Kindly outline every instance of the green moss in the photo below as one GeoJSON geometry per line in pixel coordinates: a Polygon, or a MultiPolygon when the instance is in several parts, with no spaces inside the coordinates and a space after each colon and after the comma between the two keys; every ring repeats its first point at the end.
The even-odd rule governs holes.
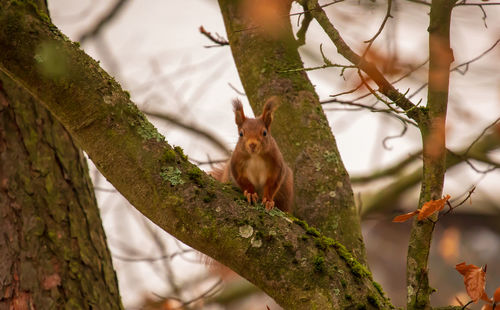
{"type": "Polygon", "coordinates": [[[314,257],[313,262],[314,269],[316,272],[323,273],[325,270],[325,260],[323,256],[318,255],[314,257]]]}
{"type": "Polygon", "coordinates": [[[145,120],[145,121],[140,123],[137,129],[137,131],[142,138],[146,140],[151,140],[153,139],[159,142],[165,140],[164,136],[160,134],[157,130],[149,121],[145,120]]]}
{"type": "Polygon", "coordinates": [[[185,160],[189,159],[188,158],[184,153],[182,148],[179,146],[175,146],[174,149],[177,154],[180,155],[181,158],[185,160]]]}
{"type": "Polygon", "coordinates": [[[323,236],[315,229],[309,226],[306,222],[292,217],[293,222],[304,228],[306,230],[306,234],[313,236],[315,244],[320,250],[327,250],[329,247],[334,248],[337,253],[346,263],[349,267],[353,274],[359,277],[367,277],[371,280],[373,280],[371,274],[365,266],[358,262],[352,254],[346,249],[344,245],[330,238],[323,236]]]}
{"type": "Polygon", "coordinates": [[[373,286],[375,287],[381,296],[385,297],[385,294],[380,284],[374,281],[372,281],[373,286]]]}
{"type": "Polygon", "coordinates": [[[312,227],[308,227],[306,230],[306,233],[315,237],[319,237],[320,235],[319,231],[316,229],[312,227]]]}
{"type": "Polygon", "coordinates": [[[334,162],[337,158],[337,157],[335,152],[325,151],[324,153],[324,157],[327,162],[334,162]]]}
{"type": "Polygon", "coordinates": [[[326,243],[322,242],[320,238],[315,238],[315,246],[319,249],[325,251],[327,249],[328,245],[326,243]]]}
{"type": "Polygon", "coordinates": [[[341,284],[343,288],[346,288],[347,287],[347,283],[345,279],[341,278],[340,281],[341,284]]]}
{"type": "Polygon", "coordinates": [[[382,305],[380,303],[379,299],[372,295],[368,295],[367,298],[368,302],[375,307],[379,309],[382,309],[382,305]]]}
{"type": "Polygon", "coordinates": [[[211,191],[207,191],[205,196],[201,199],[203,199],[203,202],[208,203],[212,201],[213,201],[213,200],[216,196],[215,192],[211,191]]]}
{"type": "Polygon", "coordinates": [[[170,166],[165,168],[164,167],[160,173],[161,178],[166,181],[170,182],[171,186],[181,185],[185,183],[181,176],[181,172],[178,168],[170,166]]]}
{"type": "Polygon", "coordinates": [[[167,162],[174,162],[176,157],[176,154],[174,150],[167,148],[166,148],[162,155],[162,161],[167,162]]]}
{"type": "Polygon", "coordinates": [[[187,171],[187,176],[188,174],[189,179],[193,180],[196,184],[201,186],[203,184],[202,179],[203,172],[197,167],[195,166],[193,167],[187,171]]]}

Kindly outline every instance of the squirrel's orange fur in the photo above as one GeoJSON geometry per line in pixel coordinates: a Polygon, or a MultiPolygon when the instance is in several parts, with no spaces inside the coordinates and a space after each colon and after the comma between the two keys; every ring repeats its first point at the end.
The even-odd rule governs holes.
{"type": "Polygon", "coordinates": [[[235,98],[233,102],[236,123],[238,127],[239,139],[230,159],[223,170],[214,170],[211,175],[222,182],[232,181],[238,185],[242,190],[249,203],[256,203],[260,197],[267,210],[271,210],[275,206],[284,212],[291,212],[293,201],[293,172],[285,162],[277,144],[270,132],[270,127],[273,117],[273,113],[277,109],[279,102],[277,97],[271,97],[265,104],[261,115],[256,118],[245,118],[241,102],[235,98]]]}

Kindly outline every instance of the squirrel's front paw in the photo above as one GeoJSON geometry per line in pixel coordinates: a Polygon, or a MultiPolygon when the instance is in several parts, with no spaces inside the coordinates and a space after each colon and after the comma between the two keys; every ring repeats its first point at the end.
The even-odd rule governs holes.
{"type": "Polygon", "coordinates": [[[247,200],[249,204],[256,203],[258,199],[258,194],[256,193],[251,193],[246,190],[245,189],[244,193],[243,193],[247,200]]]}
{"type": "Polygon", "coordinates": [[[267,198],[264,198],[262,201],[262,202],[264,205],[267,211],[269,211],[273,209],[275,205],[274,201],[272,200],[267,200],[267,198]]]}

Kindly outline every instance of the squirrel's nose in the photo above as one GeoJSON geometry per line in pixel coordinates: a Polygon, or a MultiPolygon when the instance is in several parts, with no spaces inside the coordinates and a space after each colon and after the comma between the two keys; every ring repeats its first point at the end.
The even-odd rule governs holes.
{"type": "Polygon", "coordinates": [[[255,151],[256,145],[257,147],[256,143],[250,143],[249,146],[252,151],[255,151]]]}

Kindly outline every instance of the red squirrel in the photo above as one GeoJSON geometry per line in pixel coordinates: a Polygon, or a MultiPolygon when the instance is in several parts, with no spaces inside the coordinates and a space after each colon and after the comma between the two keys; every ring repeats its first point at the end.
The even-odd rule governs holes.
{"type": "Polygon", "coordinates": [[[293,172],[285,162],[278,146],[271,134],[270,129],[274,111],[278,108],[279,102],[278,97],[272,96],[265,104],[261,115],[256,118],[247,118],[244,113],[242,103],[236,98],[233,103],[236,124],[238,128],[239,139],[230,159],[222,171],[214,171],[213,176],[221,182],[227,182],[231,180],[239,186],[250,204],[255,203],[262,197],[262,203],[268,211],[276,207],[285,212],[291,212],[293,203],[293,172]]]}

